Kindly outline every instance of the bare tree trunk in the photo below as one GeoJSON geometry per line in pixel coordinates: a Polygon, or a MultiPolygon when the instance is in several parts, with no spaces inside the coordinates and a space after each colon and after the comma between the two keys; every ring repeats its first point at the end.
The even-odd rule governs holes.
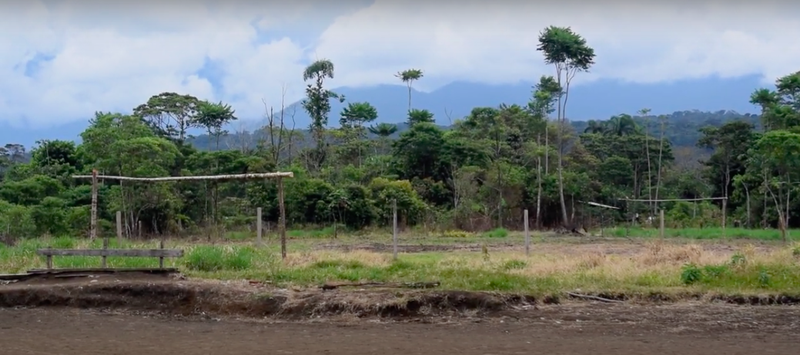
{"type": "Polygon", "coordinates": [[[751,228],[751,204],[749,190],[747,186],[743,181],[742,184],[744,187],[746,195],[746,209],[747,217],[746,222],[747,228],[751,228]]]}
{"type": "Polygon", "coordinates": [[[768,185],[767,178],[767,173],[766,169],[764,169],[763,174],[763,182],[762,182],[764,189],[763,201],[762,220],[762,228],[766,228],[767,226],[767,195],[769,187],[768,185]]]}
{"type": "Polygon", "coordinates": [[[787,184],[786,200],[785,207],[785,212],[784,216],[785,224],[787,231],[789,227],[790,209],[791,185],[791,178],[788,173],[786,178],[787,184]]]}
{"type": "Polygon", "coordinates": [[[407,84],[408,90],[408,111],[410,112],[412,109],[412,89],[411,82],[410,80],[407,84]]]}
{"type": "MultiPolygon", "coordinates": [[[[536,218],[537,228],[541,228],[542,224],[541,223],[541,206],[542,184],[542,175],[541,156],[537,156],[537,181],[538,185],[537,192],[536,218]]],[[[537,138],[537,144],[540,144],[540,134],[537,138]]]]}
{"type": "MultiPolygon", "coordinates": [[[[643,109],[642,114],[644,115],[645,125],[645,141],[644,143],[646,152],[647,168],[647,181],[648,199],[653,200],[652,189],[652,181],[651,162],[649,148],[649,118],[646,117],[647,113],[643,109]]],[[[654,216],[657,212],[653,201],[650,201],[650,209],[654,212],[652,212],[654,216]]]]}
{"type": "Polygon", "coordinates": [[[546,119],[545,124],[545,175],[549,175],[549,137],[548,139],[549,133],[549,119],[546,119]]]}
{"type": "MultiPolygon", "coordinates": [[[[658,163],[657,182],[654,200],[657,200],[658,198],[661,180],[661,176],[663,168],[662,166],[663,148],[664,137],[665,129],[665,122],[666,124],[665,118],[661,118],[660,146],[659,147],[659,159],[658,163]]],[[[658,209],[658,202],[655,202],[656,209],[658,209]]]]}

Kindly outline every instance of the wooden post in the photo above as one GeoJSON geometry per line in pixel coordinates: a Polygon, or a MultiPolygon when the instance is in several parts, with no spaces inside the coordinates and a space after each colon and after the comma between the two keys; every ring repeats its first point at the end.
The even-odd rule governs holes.
{"type": "MultiPolygon", "coordinates": [[[[162,256],[160,257],[159,258],[159,268],[163,269],[164,267],[164,257],[162,256]]],[[[165,246],[163,233],[160,242],[160,249],[162,249],[163,250],[165,246]]]]}
{"type": "Polygon", "coordinates": [[[397,199],[393,200],[393,259],[397,261],[398,245],[398,224],[397,205],[396,200],[397,199]]]}
{"type": "MultiPolygon", "coordinates": [[[[53,268],[53,256],[49,254],[46,257],[46,261],[48,271],[49,270],[53,268]]],[[[51,247],[49,247],[46,249],[51,249],[51,247]]]]}
{"type": "Polygon", "coordinates": [[[528,209],[524,209],[524,222],[525,250],[526,256],[529,256],[530,252],[530,243],[529,222],[529,214],[528,209]]]}
{"type": "MultiPolygon", "coordinates": [[[[103,238],[103,249],[106,250],[108,249],[109,239],[107,235],[106,234],[103,238]]],[[[102,268],[104,269],[107,268],[107,255],[106,257],[105,255],[101,257],[102,268]]]]}
{"type": "Polygon", "coordinates": [[[260,247],[262,246],[262,208],[258,206],[257,211],[257,246],[260,247]]]}
{"type": "Polygon", "coordinates": [[[284,189],[283,182],[282,178],[278,178],[278,192],[279,212],[280,216],[279,225],[279,230],[281,242],[281,257],[285,260],[287,252],[286,249],[286,214],[284,202],[284,189]]]}
{"type": "Polygon", "coordinates": [[[727,199],[727,195],[722,201],[722,219],[721,223],[722,231],[722,237],[725,238],[726,236],[726,219],[727,199]]]}
{"type": "Polygon", "coordinates": [[[123,234],[122,217],[122,212],[117,210],[116,215],[116,223],[117,239],[118,247],[121,247],[122,243],[123,234]]]}
{"type": "Polygon", "coordinates": [[[142,235],[142,222],[140,219],[137,224],[138,235],[138,239],[140,239],[141,241],[142,235]]]}
{"type": "Polygon", "coordinates": [[[91,181],[92,185],[91,192],[91,206],[90,229],[90,239],[93,240],[96,238],[97,228],[97,207],[98,191],[97,170],[93,168],[92,173],[92,177],[91,181]]]}
{"type": "Polygon", "coordinates": [[[664,239],[665,235],[665,216],[664,209],[661,209],[660,212],[660,235],[661,239],[664,239]]]}

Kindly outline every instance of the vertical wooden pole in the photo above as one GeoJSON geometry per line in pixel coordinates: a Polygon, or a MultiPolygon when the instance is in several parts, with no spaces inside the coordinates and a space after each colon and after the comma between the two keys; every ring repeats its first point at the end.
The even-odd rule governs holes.
{"type": "Polygon", "coordinates": [[[524,226],[525,246],[525,250],[526,256],[529,256],[530,252],[530,243],[529,222],[529,214],[528,209],[524,209],[524,226]]]}
{"type": "Polygon", "coordinates": [[[397,260],[398,247],[397,242],[398,244],[398,224],[397,205],[396,200],[397,199],[393,200],[393,260],[397,260]]]}
{"type": "Polygon", "coordinates": [[[142,222],[140,219],[137,224],[138,235],[138,239],[142,240],[142,222]]]}
{"type": "Polygon", "coordinates": [[[262,208],[258,206],[257,211],[257,246],[260,247],[262,246],[262,208]]]}
{"type": "Polygon", "coordinates": [[[664,239],[665,235],[665,216],[664,209],[661,209],[660,212],[660,235],[661,239],[664,239]]]}
{"type": "Polygon", "coordinates": [[[283,179],[278,177],[278,196],[280,220],[279,223],[279,230],[281,242],[281,253],[282,259],[285,259],[287,254],[286,247],[286,214],[284,202],[284,192],[283,179]]]}
{"type": "MultiPolygon", "coordinates": [[[[106,233],[103,238],[103,250],[107,250],[109,245],[109,239],[106,233]]],[[[102,266],[104,269],[107,267],[107,256],[103,255],[101,258],[102,266]]]]}
{"type": "Polygon", "coordinates": [[[90,239],[93,240],[96,238],[97,228],[97,207],[98,191],[97,170],[93,168],[92,173],[91,206],[90,229],[90,239]]]}
{"type": "MultiPolygon", "coordinates": [[[[160,240],[160,249],[162,249],[162,251],[165,247],[165,243],[163,233],[160,240]]],[[[164,257],[162,256],[163,257],[159,257],[159,268],[163,269],[164,267],[164,257]]]]}
{"type": "Polygon", "coordinates": [[[117,240],[118,246],[122,245],[123,232],[122,217],[122,212],[117,210],[116,215],[116,222],[117,240]]]}
{"type": "Polygon", "coordinates": [[[727,201],[727,197],[725,197],[722,201],[722,219],[721,223],[722,231],[722,237],[725,238],[726,236],[726,219],[727,201]]]}
{"type": "MultiPolygon", "coordinates": [[[[52,255],[49,255],[49,253],[46,257],[47,269],[49,270],[53,268],[53,259],[52,255]]],[[[50,249],[52,248],[48,246],[48,249],[50,249]]]]}

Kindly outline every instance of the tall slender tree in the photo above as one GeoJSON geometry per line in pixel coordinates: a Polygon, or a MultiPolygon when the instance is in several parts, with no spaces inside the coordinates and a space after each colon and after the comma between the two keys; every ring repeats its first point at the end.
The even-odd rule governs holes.
{"type": "Polygon", "coordinates": [[[306,67],[303,73],[303,78],[305,82],[312,81],[306,88],[306,99],[302,100],[302,105],[311,118],[310,131],[313,138],[315,140],[316,146],[311,155],[311,167],[315,170],[319,170],[322,166],[326,159],[327,153],[327,143],[325,137],[325,128],[328,123],[328,118],[331,108],[330,99],[337,98],[343,103],[344,97],[329,90],[324,87],[325,79],[334,79],[334,65],[330,60],[324,59],[320,59],[306,67]]]}
{"type": "Polygon", "coordinates": [[[566,109],[569,96],[570,84],[578,72],[587,72],[594,63],[595,53],[583,37],[572,31],[570,27],[563,27],[549,26],[542,31],[539,36],[537,50],[543,52],[546,65],[554,65],[556,73],[555,77],[559,87],[563,88],[557,100],[558,130],[557,134],[558,154],[558,184],[563,223],[570,224],[564,196],[563,169],[563,132],[566,120],[566,109]]]}
{"type": "Polygon", "coordinates": [[[414,81],[421,79],[424,75],[421,69],[407,69],[394,75],[407,85],[408,91],[408,110],[411,111],[412,109],[412,85],[414,81]]]}

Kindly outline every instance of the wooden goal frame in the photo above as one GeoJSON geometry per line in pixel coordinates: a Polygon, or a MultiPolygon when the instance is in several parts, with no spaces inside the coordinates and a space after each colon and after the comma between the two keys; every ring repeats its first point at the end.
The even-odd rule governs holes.
{"type": "MultiPolygon", "coordinates": [[[[99,175],[96,169],[93,170],[91,175],[77,175],[71,176],[75,179],[91,179],[92,187],[91,217],[90,224],[90,237],[93,241],[97,235],[97,216],[98,182],[100,180],[134,181],[143,182],[154,182],[187,181],[232,180],[240,180],[277,179],[279,212],[280,216],[279,221],[279,231],[281,243],[281,253],[282,259],[286,259],[286,213],[284,199],[284,191],[283,178],[294,178],[294,172],[288,172],[256,173],[240,174],[214,175],[196,176],[154,177],[135,177],[104,175],[99,175]]],[[[107,239],[103,246],[107,247],[107,239]]]]}

